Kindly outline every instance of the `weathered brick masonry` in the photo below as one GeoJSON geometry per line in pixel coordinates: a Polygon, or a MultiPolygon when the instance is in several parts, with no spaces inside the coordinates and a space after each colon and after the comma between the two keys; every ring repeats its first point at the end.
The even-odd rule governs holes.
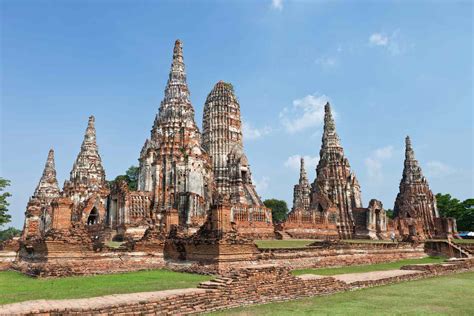
{"type": "Polygon", "coordinates": [[[171,315],[180,314],[192,314],[241,306],[288,300],[312,296],[325,295],[343,291],[429,277],[439,275],[465,271],[472,271],[474,267],[474,258],[445,264],[405,266],[404,269],[416,271],[398,276],[365,281],[349,282],[343,282],[334,277],[325,277],[314,275],[293,276],[289,269],[270,265],[259,266],[246,268],[211,281],[201,283],[198,288],[155,292],[105,296],[97,299],[88,299],[68,300],[68,304],[60,305],[62,301],[52,301],[48,307],[32,307],[34,302],[4,305],[0,310],[0,314],[11,314],[15,310],[16,314],[67,315],[81,315],[86,314],[95,315],[130,314],[134,313],[141,314],[171,315]],[[94,300],[94,307],[86,303],[94,300]]]}

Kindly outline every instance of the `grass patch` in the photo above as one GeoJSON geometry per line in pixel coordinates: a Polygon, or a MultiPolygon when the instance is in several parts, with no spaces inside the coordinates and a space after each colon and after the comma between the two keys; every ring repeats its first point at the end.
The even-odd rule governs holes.
{"type": "Polygon", "coordinates": [[[326,296],[308,298],[280,303],[273,303],[251,307],[234,309],[217,312],[211,315],[297,315],[434,315],[474,315],[474,304],[471,303],[474,296],[474,272],[463,273],[426,279],[347,292],[326,296]]]}
{"type": "Polygon", "coordinates": [[[57,279],[35,279],[13,271],[4,271],[0,272],[0,304],[10,303],[30,300],[45,299],[55,299],[82,298],[114,294],[153,291],[182,288],[187,288],[196,287],[200,282],[212,279],[212,276],[207,276],[195,274],[174,272],[166,270],[155,270],[151,271],[145,271],[115,274],[91,276],[69,277],[57,279]]]}
{"type": "Polygon", "coordinates": [[[309,274],[326,275],[331,275],[352,273],[356,273],[376,271],[392,270],[399,269],[404,265],[413,264],[439,263],[443,262],[446,258],[434,257],[425,257],[427,258],[415,259],[406,259],[394,262],[372,264],[368,265],[352,266],[332,268],[305,269],[294,270],[291,272],[295,275],[309,274]]]}
{"type": "Polygon", "coordinates": [[[258,248],[295,248],[305,247],[311,243],[316,241],[317,240],[305,239],[289,239],[287,240],[256,240],[255,243],[256,244],[258,248]]]}
{"type": "Polygon", "coordinates": [[[107,241],[106,244],[108,247],[113,248],[118,248],[125,242],[113,241],[107,241]]]}
{"type": "Polygon", "coordinates": [[[474,244],[474,239],[453,239],[452,241],[455,243],[460,244],[474,244]]]}

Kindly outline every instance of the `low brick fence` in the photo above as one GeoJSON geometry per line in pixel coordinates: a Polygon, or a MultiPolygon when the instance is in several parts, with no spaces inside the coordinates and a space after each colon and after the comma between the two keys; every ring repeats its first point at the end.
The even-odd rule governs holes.
{"type": "Polygon", "coordinates": [[[93,315],[102,314],[155,314],[159,315],[192,314],[254,304],[282,301],[312,296],[325,295],[354,289],[429,277],[439,275],[474,270],[474,259],[468,259],[445,264],[424,265],[420,270],[414,271],[415,266],[406,266],[407,272],[402,276],[356,282],[343,282],[334,277],[326,277],[313,275],[293,276],[288,268],[267,265],[250,267],[233,272],[214,280],[201,283],[200,288],[103,296],[103,297],[62,301],[34,301],[5,305],[0,308],[0,314],[80,315],[85,314],[93,315]]]}
{"type": "Polygon", "coordinates": [[[330,245],[323,243],[313,243],[314,246],[298,248],[280,248],[260,249],[260,254],[258,259],[259,263],[266,264],[275,264],[289,267],[293,269],[311,268],[332,267],[371,264],[398,261],[404,259],[416,259],[426,257],[423,244],[414,245],[410,243],[359,243],[355,242],[347,243],[342,242],[330,245]]]}

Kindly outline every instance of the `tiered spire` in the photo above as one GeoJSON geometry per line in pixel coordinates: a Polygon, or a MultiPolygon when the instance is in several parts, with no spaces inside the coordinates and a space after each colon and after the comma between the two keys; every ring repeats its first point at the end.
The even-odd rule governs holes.
{"type": "Polygon", "coordinates": [[[405,157],[403,174],[402,178],[401,183],[407,183],[426,182],[426,178],[423,176],[421,168],[418,162],[415,158],[414,150],[413,150],[410,138],[408,135],[405,140],[405,144],[406,148],[405,151],[405,157]]]}
{"type": "Polygon", "coordinates": [[[94,116],[89,116],[88,125],[85,134],[84,139],[82,143],[80,152],[77,157],[70,175],[70,181],[74,183],[105,185],[105,173],[98,150],[98,147],[96,141],[96,132],[94,124],[95,120],[94,116]]]}
{"type": "Polygon", "coordinates": [[[197,126],[194,120],[194,110],[190,101],[190,93],[187,85],[184,61],[183,57],[182,44],[180,40],[176,40],[173,52],[173,58],[170,71],[169,76],[165,90],[165,95],[160,105],[159,112],[156,118],[152,131],[152,141],[156,142],[164,132],[168,136],[173,135],[179,132],[180,127],[172,123],[179,121],[180,123],[189,122],[193,128],[197,130],[197,126]]]}
{"type": "Polygon", "coordinates": [[[340,142],[339,136],[337,135],[335,123],[332,115],[331,108],[328,101],[325,106],[324,129],[323,133],[322,142],[321,152],[329,148],[342,148],[340,142]]]}
{"type": "Polygon", "coordinates": [[[34,193],[34,197],[39,198],[55,198],[59,196],[60,191],[58,183],[56,176],[55,164],[54,159],[54,150],[50,148],[42,176],[34,193]]]}
{"type": "Polygon", "coordinates": [[[301,210],[308,211],[310,204],[310,186],[308,181],[306,172],[305,167],[304,159],[305,158],[301,157],[300,162],[300,172],[299,183],[294,186],[293,199],[293,210],[301,210]]]}
{"type": "Polygon", "coordinates": [[[307,178],[307,174],[306,174],[304,158],[302,156],[300,159],[300,173],[299,184],[301,185],[305,185],[309,186],[309,183],[307,178]]]}
{"type": "Polygon", "coordinates": [[[324,128],[320,153],[320,159],[316,169],[317,177],[313,185],[313,191],[314,193],[312,203],[313,206],[318,205],[320,196],[323,196],[333,203],[338,209],[339,213],[339,233],[342,238],[352,238],[354,225],[352,209],[362,207],[360,188],[357,180],[355,176],[351,171],[348,159],[344,156],[344,152],[337,134],[334,120],[331,111],[330,103],[326,103],[325,107],[324,128]]]}
{"type": "Polygon", "coordinates": [[[401,218],[416,218],[421,220],[423,224],[423,232],[426,238],[431,238],[434,233],[434,218],[439,217],[436,205],[436,200],[431,190],[426,179],[423,175],[421,168],[415,156],[409,136],[405,138],[405,157],[403,173],[394,207],[394,216],[401,218]]]}

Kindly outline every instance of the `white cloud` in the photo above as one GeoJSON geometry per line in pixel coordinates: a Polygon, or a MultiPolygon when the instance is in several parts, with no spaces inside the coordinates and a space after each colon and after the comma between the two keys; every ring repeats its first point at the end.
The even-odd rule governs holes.
{"type": "Polygon", "coordinates": [[[439,161],[429,161],[427,164],[427,175],[434,178],[441,178],[451,174],[455,172],[455,169],[452,167],[439,161]]]}
{"type": "Polygon", "coordinates": [[[365,163],[369,177],[375,180],[382,180],[383,176],[382,169],[383,165],[383,161],[389,159],[393,156],[393,146],[384,146],[386,147],[379,148],[373,151],[370,156],[365,159],[365,163]]]}
{"type": "MultiPolygon", "coordinates": [[[[330,99],[324,95],[319,95],[308,95],[300,99],[293,100],[291,109],[285,108],[283,110],[279,115],[281,121],[287,132],[292,134],[310,127],[322,126],[324,119],[324,106],[330,99]]],[[[332,115],[335,115],[334,111],[332,115]]]]}
{"type": "Polygon", "coordinates": [[[274,9],[281,11],[283,10],[283,0],[272,0],[271,8],[272,7],[274,9]]]}
{"type": "Polygon", "coordinates": [[[369,38],[369,42],[371,45],[380,46],[387,46],[389,42],[389,37],[382,33],[372,33],[369,38]]]}
{"type": "Polygon", "coordinates": [[[402,39],[400,35],[400,30],[396,29],[398,30],[393,31],[391,35],[387,35],[384,33],[374,33],[370,35],[369,40],[369,46],[380,46],[386,48],[390,54],[394,55],[399,55],[405,53],[409,45],[404,41],[402,39]]]}
{"type": "Polygon", "coordinates": [[[316,64],[321,65],[319,66],[330,68],[328,67],[333,67],[338,65],[338,61],[336,58],[332,57],[321,57],[315,60],[316,64]]]}
{"type": "Polygon", "coordinates": [[[256,188],[257,193],[260,194],[268,189],[269,185],[269,178],[265,176],[264,176],[259,179],[260,180],[252,179],[252,181],[256,188]]]}
{"type": "Polygon", "coordinates": [[[242,129],[243,137],[247,140],[252,140],[260,138],[271,133],[272,129],[270,127],[266,126],[262,128],[255,128],[249,123],[245,121],[243,121],[242,125],[242,129]]]}
{"type": "MultiPolygon", "coordinates": [[[[289,157],[288,158],[284,163],[285,167],[290,168],[295,170],[299,170],[300,168],[300,161],[301,155],[293,155],[289,157]]],[[[305,155],[303,157],[305,161],[305,166],[308,172],[308,168],[311,169],[315,169],[319,161],[319,156],[314,156],[305,155]]]]}

